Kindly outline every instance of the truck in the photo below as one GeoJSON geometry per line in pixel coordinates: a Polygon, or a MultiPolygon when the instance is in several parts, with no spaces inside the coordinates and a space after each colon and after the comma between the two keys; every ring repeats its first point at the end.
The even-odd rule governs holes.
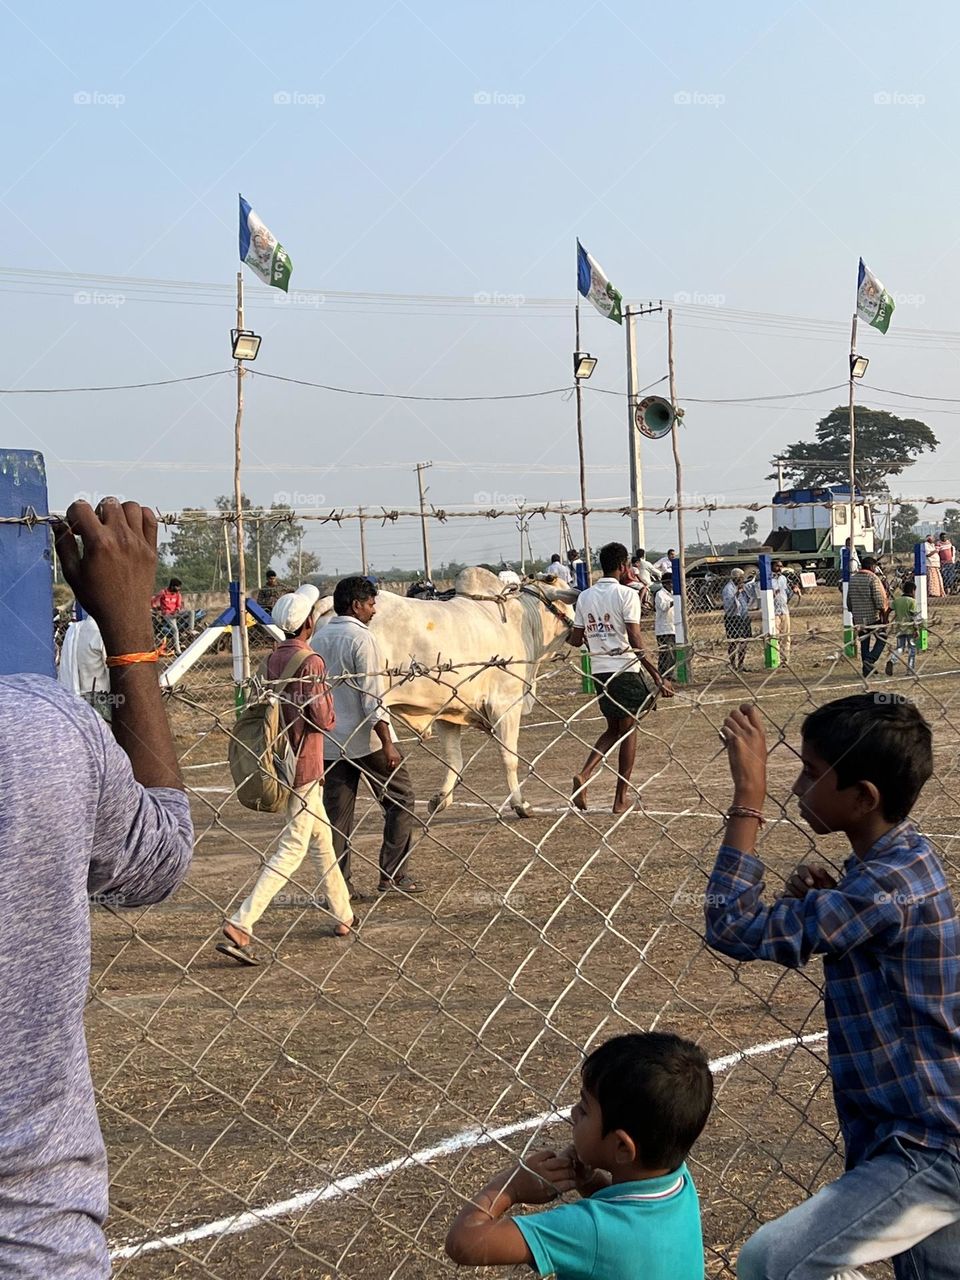
{"type": "MultiPolygon", "coordinates": [[[[758,555],[766,553],[783,562],[786,575],[800,580],[800,573],[814,573],[818,584],[835,586],[840,582],[842,550],[850,533],[850,486],[838,484],[812,488],[779,490],[773,495],[772,529],[765,543],[746,548],[734,555],[702,557],[687,563],[688,598],[694,612],[720,608],[720,593],[732,567],[741,566],[748,571],[756,565],[758,555]]],[[[871,508],[858,486],[854,495],[854,547],[859,558],[875,551],[874,531],[871,508]]]]}

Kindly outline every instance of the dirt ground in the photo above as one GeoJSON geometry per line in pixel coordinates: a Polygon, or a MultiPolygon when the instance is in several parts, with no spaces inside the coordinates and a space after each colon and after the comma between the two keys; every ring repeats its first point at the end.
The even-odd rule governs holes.
{"type": "MultiPolygon", "coordinates": [[[[638,755],[639,811],[614,819],[612,771],[596,780],[585,815],[566,804],[571,777],[600,727],[571,662],[550,668],[521,736],[525,796],[535,812],[524,821],[501,811],[506,792],[499,752],[478,732],[465,736],[465,780],[452,807],[429,821],[425,802],[442,775],[430,742],[405,744],[424,824],[413,864],[427,891],[419,898],[382,898],[364,905],[356,938],[335,940],[326,915],[312,904],[310,863],[260,923],[262,967],[241,969],[212,950],[223,914],[242,899],[279,834],[280,819],[244,811],[231,799],[223,727],[230,712],[229,659],[212,657],[168,703],[192,795],[198,845],[189,881],[171,901],[146,911],[94,910],[92,991],[86,1026],[112,1175],[111,1237],[117,1275],[136,1277],[437,1277],[451,1273],[441,1243],[460,1200],[531,1143],[556,1145],[568,1140],[562,1121],[523,1125],[573,1101],[582,1048],[625,1029],[669,1028],[696,1039],[717,1063],[715,1112],[690,1161],[702,1202],[709,1273],[726,1276],[745,1236],[840,1170],[836,1119],[824,1070],[819,963],[798,974],[764,964],[737,966],[704,947],[701,902],[730,790],[717,729],[731,704],[757,696],[778,746],[770,759],[770,791],[787,806],[764,830],[762,849],[772,890],[813,846],[788,800],[802,716],[817,704],[863,687],[856,666],[838,655],[836,628],[822,636],[795,625],[794,671],[762,672],[756,641],[745,680],[730,675],[719,638],[703,625],[693,684],[643,721],[638,755]],[[177,1244],[176,1236],[254,1210],[264,1217],[230,1221],[177,1244]],[[130,1247],[162,1237],[174,1243],[130,1257],[130,1247]]],[[[944,605],[918,680],[877,680],[876,691],[913,697],[936,726],[937,772],[916,813],[956,874],[959,825],[955,767],[960,658],[953,640],[955,600],[944,605]]],[[[357,835],[355,878],[366,891],[375,889],[380,812],[368,803],[357,835]]],[[[847,851],[829,838],[819,853],[838,864],[847,851]]]]}

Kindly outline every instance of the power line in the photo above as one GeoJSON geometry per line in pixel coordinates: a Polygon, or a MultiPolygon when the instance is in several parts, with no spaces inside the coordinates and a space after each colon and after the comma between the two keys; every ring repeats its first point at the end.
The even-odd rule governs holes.
{"type": "Polygon", "coordinates": [[[129,384],[114,384],[108,385],[50,388],[0,388],[0,395],[32,395],[101,392],[159,387],[207,379],[234,373],[231,369],[162,380],[129,384]]]}

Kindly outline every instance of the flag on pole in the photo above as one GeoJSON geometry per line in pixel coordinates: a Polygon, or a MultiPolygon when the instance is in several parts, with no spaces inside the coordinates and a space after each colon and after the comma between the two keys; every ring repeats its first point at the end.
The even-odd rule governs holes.
{"type": "Polygon", "coordinates": [[[872,326],[886,334],[895,305],[893,299],[876,276],[868,269],[861,257],[859,264],[857,300],[857,314],[872,326]]]}
{"type": "Polygon", "coordinates": [[[622,323],[622,294],[614,288],[599,265],[585,250],[578,240],[577,245],[577,272],[579,293],[590,300],[601,314],[619,324],[622,323]]]}
{"type": "Polygon", "coordinates": [[[239,252],[241,261],[251,267],[267,284],[287,291],[292,270],[292,262],[284,248],[279,243],[241,194],[239,198],[239,252]]]}

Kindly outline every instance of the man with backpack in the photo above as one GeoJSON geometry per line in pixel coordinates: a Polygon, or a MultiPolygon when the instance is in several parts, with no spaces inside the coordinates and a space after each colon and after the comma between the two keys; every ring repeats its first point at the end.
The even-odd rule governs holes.
{"type": "MultiPolygon", "coordinates": [[[[324,898],[335,921],[334,935],[347,937],[354,919],[347,887],[337,861],[323,797],[324,765],[324,732],[333,729],[335,720],[332,696],[326,681],[326,665],[310,645],[319,590],[306,584],[278,598],[272,612],[273,622],[287,634],[267,660],[265,673],[279,701],[280,748],[288,748],[296,762],[291,787],[287,788],[286,824],[275,853],[264,866],[250,894],[223,927],[223,938],[215,949],[244,965],[259,963],[251,947],[252,930],[274,897],[293,881],[309,849],[318,875],[314,901],[324,898]]],[[[268,759],[265,780],[258,760],[251,750],[250,784],[256,787],[277,779],[268,759]]],[[[251,806],[274,811],[274,803],[270,800],[251,806]]],[[[244,795],[245,781],[237,791],[242,803],[251,803],[244,795]]],[[[275,744],[266,744],[266,755],[274,755],[275,744]]]]}

